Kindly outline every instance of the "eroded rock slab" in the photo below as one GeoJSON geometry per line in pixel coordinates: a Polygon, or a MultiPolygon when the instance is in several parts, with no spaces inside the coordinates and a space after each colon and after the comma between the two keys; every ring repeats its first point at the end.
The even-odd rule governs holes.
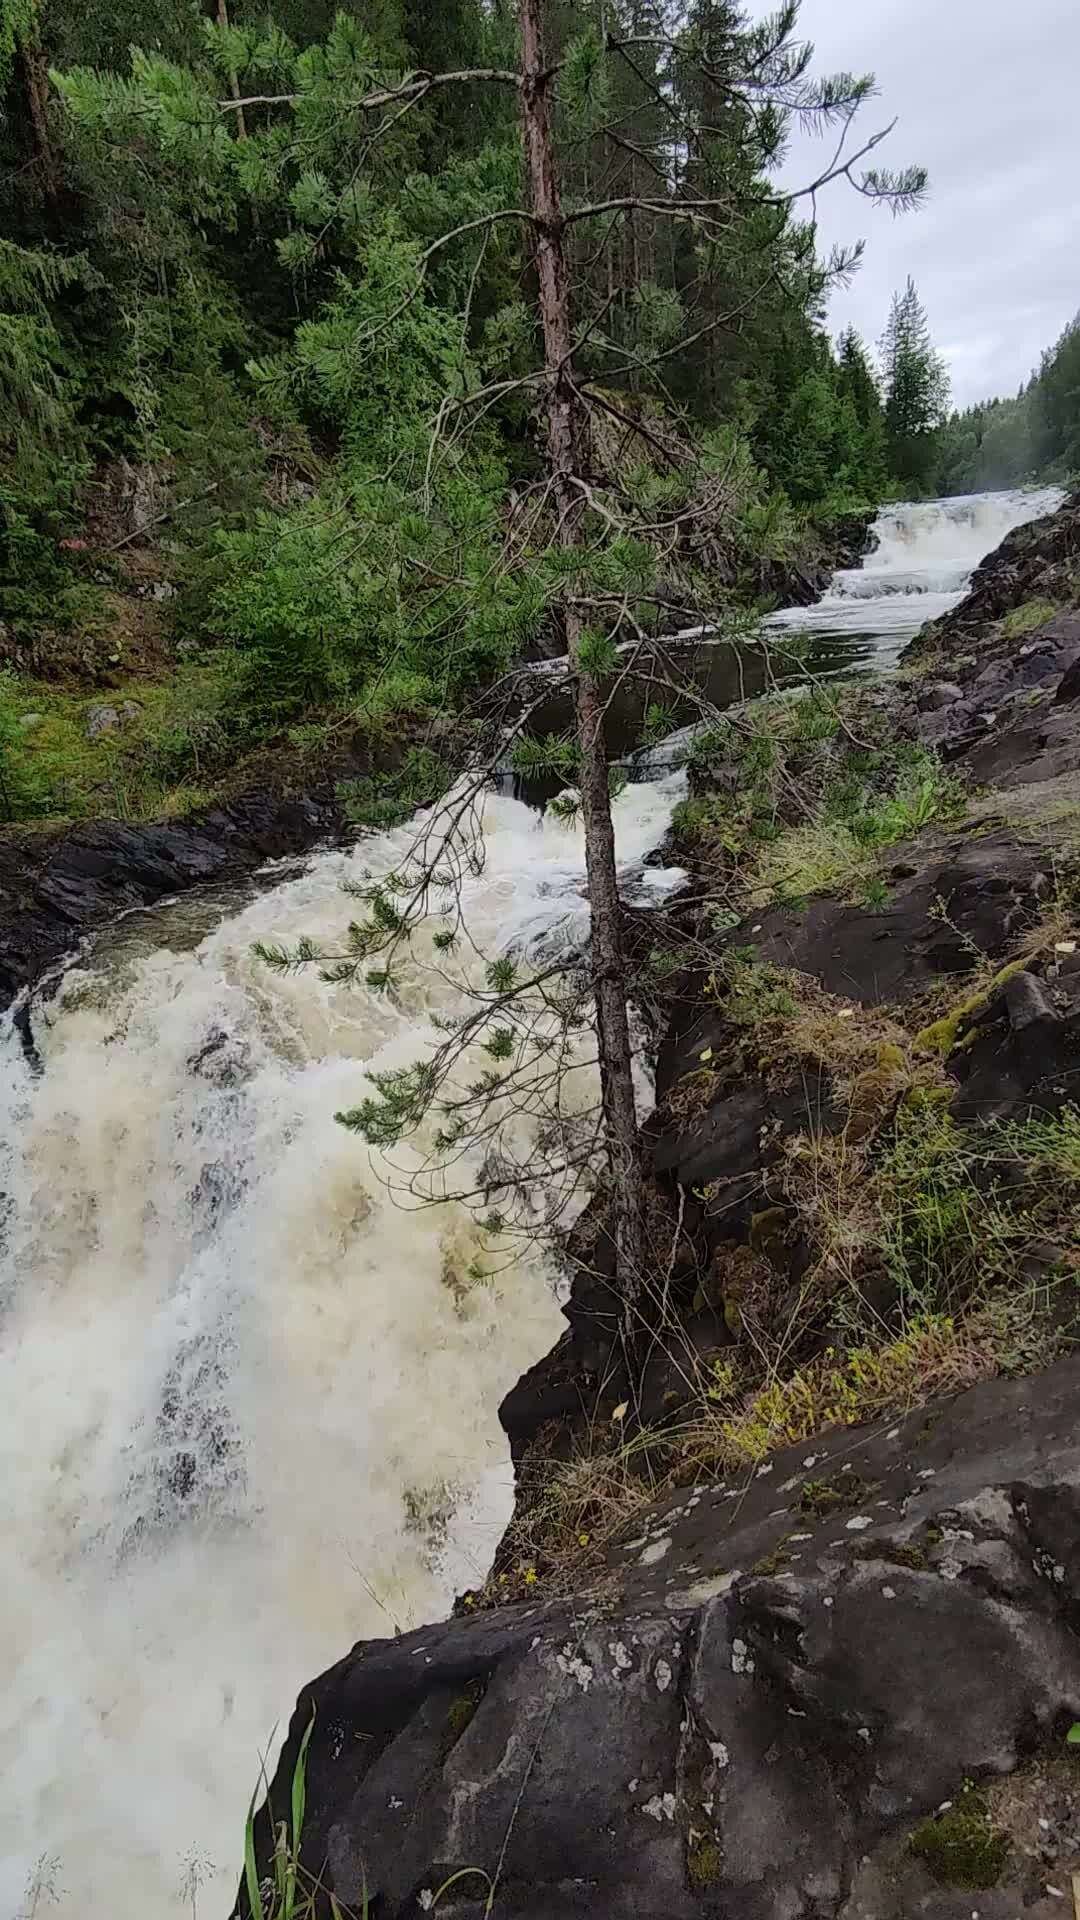
{"type": "Polygon", "coordinates": [[[1054,1829],[1054,1850],[1007,1859],[999,1887],[977,1895],[939,1886],[908,1844],[913,1828],[970,1780],[995,1782],[1060,1751],[1066,1729],[1080,1714],[1080,1356],[1033,1380],[989,1383],[944,1406],[876,1430],[836,1431],[780,1454],[742,1484],[704,1485],[659,1503],[579,1600],[504,1609],[358,1648],[302,1693],[268,1803],[284,1818],[298,1745],[314,1713],[303,1850],[306,1868],[356,1913],[366,1892],[381,1920],[422,1912],[450,1873],[477,1869],[439,1903],[453,1914],[481,1913],[494,1879],[500,1920],[582,1914],[612,1920],[678,1920],[701,1913],[741,1920],[884,1920],[892,1914],[1038,1916],[1056,1909],[1044,1886],[1080,1867],[1080,1835],[1054,1829]]]}

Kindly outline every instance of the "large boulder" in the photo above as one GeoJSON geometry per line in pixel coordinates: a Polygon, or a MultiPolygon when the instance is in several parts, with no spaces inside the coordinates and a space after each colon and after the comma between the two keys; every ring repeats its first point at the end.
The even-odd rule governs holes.
{"type": "Polygon", "coordinates": [[[1068,1359],[1036,1381],[995,1382],[876,1430],[837,1430],[786,1451],[738,1485],[704,1483],[658,1502],[577,1599],[501,1609],[359,1647],[302,1693],[255,1834],[265,1867],[273,1821],[287,1820],[299,1746],[310,1726],[302,1866],[346,1911],[399,1920],[430,1908],[443,1882],[460,1874],[437,1911],[530,1920],[580,1914],[605,1920],[689,1920],[700,1913],[749,1920],[884,1920],[885,1916],[1060,1915],[1056,1895],[1080,1866],[1080,1761],[1069,1762],[1063,1742],[1080,1709],[1080,1358],[1068,1359]],[[975,1853],[957,1844],[975,1822],[975,1853]]]}

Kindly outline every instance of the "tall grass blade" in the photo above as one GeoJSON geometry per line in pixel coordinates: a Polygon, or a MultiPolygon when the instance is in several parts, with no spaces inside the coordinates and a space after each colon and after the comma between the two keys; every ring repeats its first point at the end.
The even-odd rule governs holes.
{"type": "Polygon", "coordinates": [[[245,1883],[249,1907],[252,1920],[265,1920],[265,1916],[259,1879],[255,1848],[254,1825],[256,1790],[251,1799],[245,1827],[244,1852],[244,1865],[245,1883]]]}

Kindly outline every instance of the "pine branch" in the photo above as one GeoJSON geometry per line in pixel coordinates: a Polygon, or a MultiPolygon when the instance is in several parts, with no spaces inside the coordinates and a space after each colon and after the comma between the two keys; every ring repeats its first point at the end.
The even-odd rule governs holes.
{"type": "MultiPolygon", "coordinates": [[[[402,101],[416,102],[434,89],[460,84],[498,84],[519,90],[522,84],[520,74],[500,68],[476,68],[436,74],[423,73],[395,88],[381,88],[343,104],[343,110],[375,111],[402,101]]],[[[259,106],[267,107],[291,105],[311,99],[310,92],[292,92],[276,95],[252,95],[235,99],[219,100],[216,104],[220,112],[233,112],[259,106]]]]}

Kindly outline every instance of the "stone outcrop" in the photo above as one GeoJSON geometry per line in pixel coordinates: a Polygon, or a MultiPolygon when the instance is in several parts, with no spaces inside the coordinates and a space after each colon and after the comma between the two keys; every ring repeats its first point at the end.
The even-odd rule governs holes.
{"type": "Polygon", "coordinates": [[[287,1818],[294,1763],[313,1713],[303,1851],[305,1867],[351,1912],[398,1920],[425,1909],[448,1876],[473,1868],[439,1903],[439,1912],[482,1914],[492,1881],[499,1920],[543,1920],[579,1914],[606,1920],[812,1920],[1061,1915],[1054,1894],[1080,1864],[1080,1760],[1053,1785],[1067,1729],[1080,1714],[1080,1359],[1067,1360],[1039,1379],[982,1385],[940,1410],[790,1448],[740,1484],[701,1484],[654,1506],[644,1526],[575,1599],[493,1612],[359,1647],[302,1693],[268,1801],[275,1817],[287,1818]],[[970,1781],[995,1782],[1017,1773],[1007,1793],[992,1802],[1004,1864],[995,1890],[945,1889],[910,1843],[917,1827],[970,1781]]]}
{"type": "Polygon", "coordinates": [[[991,628],[1019,608],[1044,604],[1060,610],[1080,605],[1080,493],[1073,493],[1056,513],[1016,526],[976,570],[965,598],[940,620],[924,628],[907,650],[908,660],[939,655],[954,659],[971,650],[984,657],[991,628]]]}
{"type": "Polygon", "coordinates": [[[188,888],[248,874],[269,859],[305,851],[342,825],[330,784],[297,798],[269,790],[248,793],[193,820],[138,825],[115,821],[100,821],[57,833],[15,832],[0,840],[0,1007],[96,929],[131,908],[148,906],[188,888]]]}

